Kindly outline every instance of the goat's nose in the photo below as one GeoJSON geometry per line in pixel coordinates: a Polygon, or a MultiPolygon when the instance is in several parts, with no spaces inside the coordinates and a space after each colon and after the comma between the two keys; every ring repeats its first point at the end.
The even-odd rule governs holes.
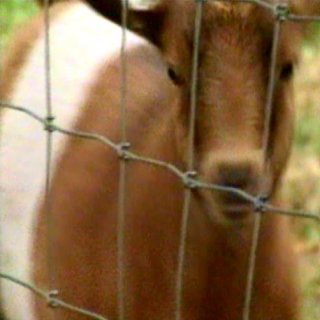
{"type": "MultiPolygon", "coordinates": [[[[238,188],[251,194],[257,194],[259,185],[259,173],[257,168],[252,162],[247,162],[243,163],[229,163],[220,164],[217,169],[217,182],[221,185],[228,187],[238,188]]],[[[233,220],[236,219],[241,219],[247,217],[249,212],[253,211],[253,204],[239,195],[233,192],[224,192],[219,195],[219,201],[222,211],[226,217],[233,220]]]]}
{"type": "Polygon", "coordinates": [[[224,186],[233,187],[245,190],[255,191],[251,189],[257,186],[257,171],[251,163],[235,163],[229,164],[219,164],[217,172],[217,179],[219,184],[224,186]]]}

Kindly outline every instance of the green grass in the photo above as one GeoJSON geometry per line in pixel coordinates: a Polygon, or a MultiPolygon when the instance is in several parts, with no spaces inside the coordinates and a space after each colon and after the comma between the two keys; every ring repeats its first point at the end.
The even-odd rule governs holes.
{"type": "Polygon", "coordinates": [[[4,49],[7,43],[12,32],[16,26],[22,23],[32,15],[37,12],[37,7],[33,0],[0,0],[0,54],[4,49]]]}
{"type": "Polygon", "coordinates": [[[307,111],[303,114],[299,120],[299,125],[296,131],[296,145],[300,151],[305,152],[311,153],[320,154],[320,131],[319,118],[315,117],[315,116],[312,110],[311,111],[307,111]]]}

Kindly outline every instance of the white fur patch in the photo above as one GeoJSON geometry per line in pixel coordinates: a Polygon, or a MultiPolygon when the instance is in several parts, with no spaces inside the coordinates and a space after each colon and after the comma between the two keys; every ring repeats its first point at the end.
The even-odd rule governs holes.
{"type": "MultiPolygon", "coordinates": [[[[32,238],[34,234],[34,217],[40,198],[43,194],[44,188],[46,151],[46,134],[41,125],[26,115],[16,111],[6,110],[3,114],[1,129],[0,162],[0,209],[1,271],[8,273],[24,281],[31,281],[31,252],[32,238]]],[[[68,8],[53,21],[50,32],[51,46],[51,58],[52,100],[53,112],[57,123],[63,127],[70,128],[78,116],[89,86],[94,80],[101,66],[120,54],[121,38],[122,33],[121,28],[98,15],[84,4],[79,2],[68,8]]],[[[44,117],[46,113],[45,79],[44,64],[44,34],[36,42],[28,59],[21,72],[10,101],[14,105],[23,106],[44,117]]],[[[30,300],[30,293],[25,289],[6,281],[2,281],[2,300],[9,320],[35,320],[30,300]]],[[[53,163],[64,148],[65,138],[62,134],[54,133],[53,163]]],[[[128,31],[127,36],[127,49],[146,44],[144,40],[128,31]]]]}

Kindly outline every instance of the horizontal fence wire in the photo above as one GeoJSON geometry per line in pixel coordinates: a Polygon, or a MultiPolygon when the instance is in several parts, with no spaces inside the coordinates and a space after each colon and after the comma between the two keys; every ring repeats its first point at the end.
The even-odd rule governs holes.
{"type": "MultiPolygon", "coordinates": [[[[126,59],[125,55],[128,0],[122,0],[122,44],[120,56],[122,85],[121,94],[121,142],[117,143],[105,136],[94,133],[60,127],[54,119],[51,108],[50,95],[50,49],[49,24],[46,24],[46,46],[47,116],[44,118],[33,112],[26,106],[13,105],[5,101],[0,101],[0,108],[21,112],[39,122],[47,133],[48,140],[47,155],[47,169],[46,174],[48,186],[50,179],[50,141],[52,133],[58,133],[77,138],[96,141],[112,149],[118,155],[123,167],[119,178],[121,182],[119,188],[118,245],[118,319],[125,320],[124,270],[124,231],[125,197],[125,162],[130,161],[137,161],[169,171],[179,179],[186,189],[179,247],[176,289],[176,305],[175,320],[181,320],[183,281],[183,274],[187,227],[191,192],[196,189],[205,189],[210,191],[233,194],[252,204],[252,210],[256,212],[251,250],[249,260],[249,265],[242,320],[250,320],[250,309],[254,279],[255,260],[257,249],[261,219],[262,214],[277,214],[301,218],[311,219],[320,224],[320,214],[307,212],[300,210],[286,209],[269,204],[267,197],[262,193],[258,195],[251,194],[239,188],[209,183],[193,171],[193,160],[194,120],[196,109],[196,98],[198,59],[201,19],[202,10],[205,10],[205,2],[211,1],[220,2],[257,4],[274,14],[275,24],[269,83],[264,141],[264,148],[268,144],[272,106],[272,99],[275,81],[274,72],[275,72],[276,54],[281,23],[288,21],[299,22],[320,22],[320,16],[310,16],[298,15],[291,13],[288,5],[282,2],[273,4],[265,0],[194,0],[197,4],[197,13],[195,21],[194,54],[191,87],[190,119],[189,146],[189,163],[187,172],[184,171],[172,164],[158,159],[150,158],[140,155],[130,150],[126,132],[126,90],[127,86],[126,79],[126,59]]],[[[32,284],[26,282],[11,275],[0,272],[0,278],[12,282],[29,290],[46,301],[49,307],[65,309],[97,320],[109,320],[108,318],[77,306],[72,305],[58,297],[58,290],[45,291],[32,284]]],[[[209,213],[209,219],[214,222],[214,217],[209,213]]],[[[46,16],[49,22],[48,9],[46,16]]],[[[50,202],[48,197],[48,209],[50,202]]],[[[50,242],[50,234],[47,241],[50,242]]],[[[48,226],[50,227],[50,216],[48,226]]]]}
{"type": "MultiPolygon", "coordinates": [[[[126,149],[123,144],[114,142],[104,135],[79,130],[67,129],[63,128],[44,118],[24,107],[12,105],[11,103],[0,102],[0,108],[10,109],[24,113],[43,125],[44,130],[51,130],[55,132],[68,135],[77,138],[97,141],[113,149],[118,155],[121,158],[132,161],[138,161],[150,165],[165,169],[169,171],[180,179],[185,187],[193,189],[204,189],[219,192],[233,194],[251,203],[255,211],[261,211],[265,213],[279,214],[288,216],[313,219],[320,223],[320,214],[291,209],[286,209],[269,204],[263,197],[253,195],[239,188],[209,183],[196,178],[188,172],[184,172],[174,165],[170,163],[161,160],[145,157],[126,149]]],[[[213,218],[210,214],[208,217],[212,220],[213,218]]]]}
{"type": "Polygon", "coordinates": [[[59,308],[63,309],[82,315],[86,316],[90,319],[99,320],[110,320],[103,316],[85,309],[80,308],[64,301],[58,298],[58,291],[54,290],[50,291],[45,291],[30,283],[25,282],[21,280],[7,274],[0,272],[0,278],[11,282],[27,289],[39,297],[44,298],[47,303],[48,307],[55,308],[59,308]]]}

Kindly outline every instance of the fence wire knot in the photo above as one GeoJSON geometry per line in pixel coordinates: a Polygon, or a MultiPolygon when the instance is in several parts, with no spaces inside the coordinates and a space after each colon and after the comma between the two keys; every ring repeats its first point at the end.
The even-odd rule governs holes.
{"type": "Polygon", "coordinates": [[[197,184],[195,179],[197,175],[197,172],[195,171],[186,171],[183,177],[183,182],[185,187],[190,189],[194,189],[197,188],[197,184]]]}
{"type": "Polygon", "coordinates": [[[45,118],[44,125],[44,130],[50,132],[54,132],[55,130],[54,122],[55,118],[54,116],[49,116],[45,118]]]}
{"type": "Polygon", "coordinates": [[[118,144],[116,149],[118,154],[119,158],[123,160],[129,160],[130,158],[130,156],[128,152],[131,146],[132,145],[128,142],[122,142],[118,144]]]}
{"type": "Polygon", "coordinates": [[[286,4],[278,4],[277,6],[276,4],[274,11],[275,9],[275,16],[277,20],[282,22],[288,20],[289,18],[290,11],[288,5],[286,4]]]}
{"type": "Polygon", "coordinates": [[[59,307],[59,304],[57,300],[59,293],[59,291],[57,290],[53,290],[49,292],[48,291],[47,299],[47,303],[48,307],[52,308],[56,308],[59,307]]]}
{"type": "Polygon", "coordinates": [[[267,210],[266,206],[269,199],[269,196],[267,195],[259,195],[255,200],[253,204],[254,206],[254,211],[262,213],[267,211],[267,210]]]}

